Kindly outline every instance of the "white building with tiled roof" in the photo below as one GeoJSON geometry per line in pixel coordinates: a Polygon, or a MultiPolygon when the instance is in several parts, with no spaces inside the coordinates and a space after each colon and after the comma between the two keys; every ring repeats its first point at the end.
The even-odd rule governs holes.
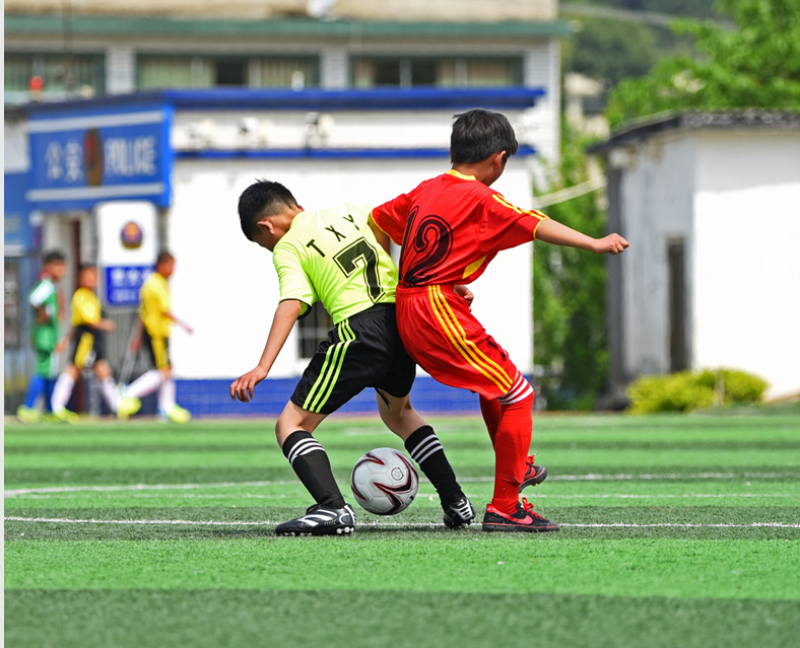
{"type": "Polygon", "coordinates": [[[756,373],[770,382],[769,396],[777,397],[800,393],[800,114],[752,110],[672,114],[621,127],[593,151],[608,158],[609,231],[618,231],[632,243],[629,251],[609,260],[609,320],[612,385],[619,392],[637,376],[688,369],[727,367],[756,373]]]}

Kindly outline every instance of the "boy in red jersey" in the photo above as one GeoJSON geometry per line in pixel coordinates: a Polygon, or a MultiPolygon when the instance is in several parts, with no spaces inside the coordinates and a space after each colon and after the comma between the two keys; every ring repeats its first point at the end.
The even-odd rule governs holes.
{"type": "Polygon", "coordinates": [[[480,406],[496,455],[494,495],[483,519],[483,531],[558,531],[558,525],[537,514],[524,497],[520,504],[519,491],[544,479],[528,454],[532,433],[533,389],[500,346],[470,312],[471,292],[455,285],[468,284],[478,278],[499,251],[536,240],[603,253],[617,254],[629,246],[628,242],[616,233],[597,240],[549,219],[543,213],[517,208],[490,187],[503,173],[507,159],[519,150],[513,129],[503,115],[476,108],[456,117],[451,136],[451,170],[372,210],[372,219],[402,250],[396,299],[398,328],[406,350],[422,368],[443,384],[472,390],[480,395],[480,406]]]}

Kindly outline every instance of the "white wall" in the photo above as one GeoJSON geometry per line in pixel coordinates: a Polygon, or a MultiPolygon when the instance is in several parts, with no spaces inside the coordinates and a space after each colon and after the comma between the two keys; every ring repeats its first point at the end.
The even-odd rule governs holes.
{"type": "Polygon", "coordinates": [[[622,232],[632,245],[623,255],[624,363],[626,374],[632,379],[641,374],[669,373],[669,285],[667,251],[669,240],[680,236],[686,241],[687,336],[691,368],[726,367],[742,369],[759,375],[771,382],[769,397],[800,392],[800,171],[800,132],[770,133],[732,130],[672,132],[625,149],[616,149],[609,162],[622,169],[621,200],[622,232]]]}
{"type": "MultiPolygon", "coordinates": [[[[309,140],[310,120],[321,115],[315,112],[297,110],[293,111],[253,111],[245,113],[226,111],[177,112],[170,138],[172,146],[177,150],[192,150],[205,147],[226,150],[238,150],[244,148],[302,149],[307,146],[331,148],[430,148],[449,149],[453,111],[416,111],[410,112],[378,110],[354,111],[337,111],[323,114],[325,135],[314,134],[309,140]],[[241,129],[242,124],[254,130],[254,136],[244,135],[241,129]]],[[[522,141],[539,147],[533,136],[541,131],[526,129],[526,124],[535,110],[502,110],[522,141]]]]}
{"type": "Polygon", "coordinates": [[[524,54],[524,85],[528,87],[543,87],[547,93],[537,103],[535,107],[524,115],[525,128],[520,141],[533,146],[537,150],[548,169],[555,169],[560,155],[561,82],[560,71],[560,41],[556,39],[535,42],[524,54]]]}
{"type": "Polygon", "coordinates": [[[766,378],[771,383],[770,396],[800,392],[800,133],[763,134],[727,133],[702,135],[698,147],[698,191],[695,197],[694,300],[695,366],[725,366],[747,370],[766,378]]]}
{"type": "MultiPolygon", "coordinates": [[[[450,168],[446,160],[348,160],[342,161],[302,160],[206,161],[178,160],[173,174],[174,204],[169,213],[168,240],[178,262],[171,281],[175,313],[196,328],[193,337],[176,330],[171,341],[171,353],[177,378],[232,378],[254,367],[263,349],[278,299],[278,286],[270,253],[247,240],[241,232],[236,208],[239,194],[258,177],[275,180],[285,184],[308,211],[328,207],[345,201],[379,204],[450,168]]],[[[531,245],[502,253],[472,287],[476,295],[474,311],[487,329],[507,350],[522,371],[530,371],[532,362],[531,273],[531,245]]],[[[524,160],[511,159],[505,174],[494,186],[511,201],[524,208],[530,205],[530,181],[524,160]]],[[[297,358],[297,343],[293,333],[275,364],[272,377],[298,376],[306,362],[297,358]]]]}
{"type": "Polygon", "coordinates": [[[11,122],[4,119],[4,155],[3,159],[4,167],[4,173],[20,173],[27,172],[30,167],[30,157],[27,134],[27,121],[11,122]]]}
{"type": "MultiPolygon", "coordinates": [[[[683,237],[691,250],[692,193],[694,184],[694,142],[683,136],[644,143],[611,161],[623,167],[621,194],[622,233],[632,245],[620,258],[623,265],[624,341],[624,363],[626,375],[632,378],[640,374],[665,373],[670,371],[669,320],[669,286],[667,268],[667,246],[670,239],[683,237]]],[[[691,269],[687,267],[687,287],[691,292],[691,269]]]]}

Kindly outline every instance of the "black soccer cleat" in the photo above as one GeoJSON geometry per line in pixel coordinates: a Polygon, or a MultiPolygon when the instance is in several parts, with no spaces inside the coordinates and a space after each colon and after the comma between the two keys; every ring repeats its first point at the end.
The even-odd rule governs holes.
{"type": "Polygon", "coordinates": [[[483,521],[482,530],[488,532],[498,531],[503,532],[542,532],[559,531],[559,525],[544,518],[533,510],[533,505],[524,498],[517,506],[517,511],[512,515],[503,514],[489,503],[483,521]]]}
{"type": "Polygon", "coordinates": [[[352,535],[355,529],[355,514],[351,505],[345,504],[343,508],[334,508],[319,504],[315,504],[308,508],[304,516],[279,524],[274,531],[277,536],[291,536],[352,535]]]}
{"type": "Polygon", "coordinates": [[[519,488],[520,493],[525,488],[529,486],[535,486],[543,482],[547,476],[547,471],[546,467],[535,464],[535,454],[527,458],[526,463],[526,471],[522,482],[519,488]]]}
{"type": "Polygon", "coordinates": [[[453,529],[460,528],[471,524],[476,517],[476,513],[474,507],[471,502],[466,496],[462,496],[461,498],[447,505],[443,505],[443,520],[446,527],[453,529]]]}

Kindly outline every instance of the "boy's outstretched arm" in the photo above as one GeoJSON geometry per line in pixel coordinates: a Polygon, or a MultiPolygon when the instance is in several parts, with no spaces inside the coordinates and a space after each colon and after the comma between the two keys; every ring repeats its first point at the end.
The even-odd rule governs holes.
{"type": "Polygon", "coordinates": [[[253,395],[255,386],[266,378],[273,364],[284,344],[302,310],[302,303],[297,300],[287,300],[280,302],[276,310],[266,345],[258,365],[254,369],[243,375],[230,385],[230,395],[233,400],[238,399],[243,402],[249,402],[253,395]]]}
{"type": "Polygon", "coordinates": [[[568,246],[591,251],[601,254],[608,253],[615,255],[621,252],[630,245],[625,239],[616,233],[597,239],[586,235],[551,219],[546,219],[540,223],[536,231],[536,239],[556,245],[568,246]]]}

